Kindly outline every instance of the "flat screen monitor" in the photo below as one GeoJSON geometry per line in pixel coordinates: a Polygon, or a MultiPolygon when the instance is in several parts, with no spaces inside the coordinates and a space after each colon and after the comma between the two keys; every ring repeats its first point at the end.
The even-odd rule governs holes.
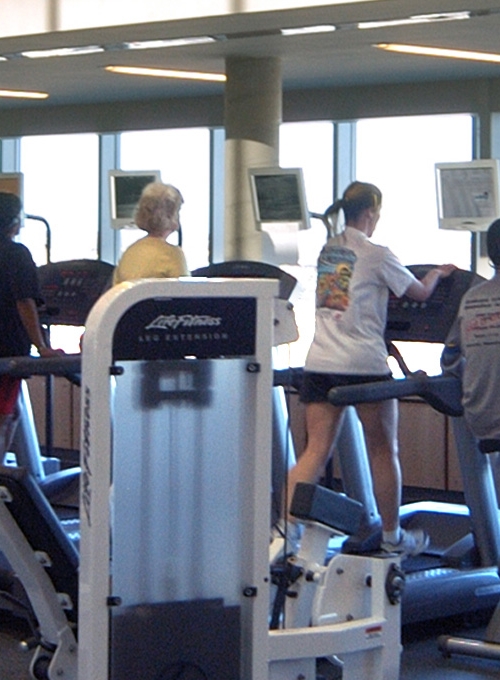
{"type": "Polygon", "coordinates": [[[285,168],[273,167],[271,168],[253,168],[249,170],[250,176],[252,199],[256,221],[260,228],[278,224],[298,224],[299,229],[306,229],[310,226],[302,168],[285,168]]]}
{"type": "Polygon", "coordinates": [[[22,202],[23,198],[23,173],[16,173],[0,173],[0,192],[12,193],[18,196],[22,202]]]}
{"type": "Polygon", "coordinates": [[[161,176],[160,171],[156,170],[148,171],[128,171],[112,170],[109,172],[110,184],[111,224],[113,228],[118,229],[129,227],[134,227],[134,219],[135,209],[143,189],[148,184],[161,181],[161,176]]]}
{"type": "Polygon", "coordinates": [[[483,159],[457,163],[439,163],[435,165],[439,227],[443,229],[449,229],[475,231],[485,231],[494,220],[500,217],[500,188],[499,161],[495,159],[483,159]]]}

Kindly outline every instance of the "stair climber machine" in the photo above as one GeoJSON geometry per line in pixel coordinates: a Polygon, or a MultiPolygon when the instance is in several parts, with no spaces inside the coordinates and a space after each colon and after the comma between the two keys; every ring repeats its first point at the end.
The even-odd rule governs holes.
{"type": "MultiPolygon", "coordinates": [[[[425,400],[435,409],[450,416],[462,476],[465,505],[428,502],[414,503],[401,508],[401,525],[408,528],[421,527],[430,534],[430,545],[424,554],[403,561],[406,578],[402,607],[402,623],[429,620],[433,618],[489,609],[495,606],[500,596],[500,581],[498,571],[500,548],[499,514],[492,468],[487,456],[480,452],[479,445],[468,429],[462,414],[460,381],[444,374],[430,377],[421,372],[412,374],[406,369],[407,377],[389,382],[331,389],[328,400],[337,405],[350,405],[390,398],[416,396],[425,400]]],[[[387,328],[387,340],[444,343],[457,314],[461,297],[467,289],[482,279],[469,271],[457,270],[448,278],[440,282],[432,297],[424,304],[413,302],[405,298],[390,299],[387,328]]],[[[418,278],[422,277],[429,267],[419,264],[411,268],[418,278]]],[[[348,539],[342,549],[361,548],[355,541],[351,546],[348,539]]],[[[402,362],[400,352],[395,353],[402,362]]]]}
{"type": "MultiPolygon", "coordinates": [[[[18,403],[19,420],[12,445],[12,451],[7,454],[4,463],[27,468],[40,485],[51,502],[55,505],[78,507],[78,469],[60,470],[60,459],[53,456],[53,425],[54,421],[53,380],[55,375],[63,376],[78,385],[80,377],[80,355],[72,355],[71,359],[64,357],[62,362],[33,361],[31,357],[19,357],[0,360],[0,371],[27,379],[35,374],[45,376],[45,451],[42,455],[35,426],[27,384],[23,381],[18,403]]],[[[112,265],[102,261],[85,259],[49,263],[37,268],[44,305],[39,311],[40,321],[50,334],[50,326],[58,325],[83,327],[90,310],[98,298],[109,286],[113,269],[112,265]]]]}
{"type": "MultiPolygon", "coordinates": [[[[29,357],[17,357],[0,359],[0,372],[23,378],[18,403],[19,419],[11,449],[4,457],[3,463],[22,476],[22,480],[26,474],[53,507],[46,509],[48,503],[38,499],[33,507],[42,508],[45,515],[56,512],[60,526],[57,531],[63,530],[74,545],[66,550],[70,552],[77,550],[79,535],[79,493],[80,467],[60,469],[60,460],[53,455],[53,380],[55,376],[64,377],[74,383],[79,384],[81,370],[81,356],[77,354],[48,359],[29,357]],[[46,382],[45,402],[46,440],[44,456],[41,451],[35,426],[27,383],[28,379],[35,375],[44,377],[46,382]]],[[[46,264],[39,268],[40,285],[45,304],[39,311],[41,323],[48,329],[53,325],[84,326],[88,313],[100,295],[108,288],[113,267],[108,263],[92,260],[73,260],[46,264]]],[[[29,619],[33,617],[29,600],[26,595],[22,569],[5,559],[3,543],[0,547],[0,608],[29,619]]],[[[21,521],[23,526],[38,527],[36,516],[21,521]]],[[[38,540],[44,541],[43,535],[39,532],[38,540]]]]}
{"type": "MultiPolygon", "coordinates": [[[[273,360],[273,393],[272,484],[272,525],[281,517],[282,495],[288,471],[294,464],[296,459],[293,439],[291,435],[289,399],[290,395],[298,392],[302,378],[303,367],[276,368],[273,360]]],[[[363,530],[369,532],[380,526],[380,518],[371,486],[371,475],[361,426],[353,408],[346,408],[343,421],[333,446],[338,456],[349,497],[361,503],[363,509],[361,524],[363,530]],[[358,450],[361,454],[353,460],[352,449],[358,450]]],[[[296,278],[277,266],[257,261],[236,260],[211,264],[193,271],[192,277],[205,277],[278,279],[279,283],[278,297],[275,301],[275,319],[285,324],[286,332],[280,332],[288,343],[294,339],[294,329],[287,328],[290,324],[288,319],[291,306],[290,300],[296,284],[296,278]]],[[[321,220],[330,235],[331,229],[327,214],[322,215],[311,213],[311,216],[321,220]]]]}
{"type": "MultiPolygon", "coordinates": [[[[487,626],[482,639],[474,638],[467,638],[445,635],[440,636],[438,640],[438,647],[446,658],[455,655],[462,655],[496,660],[500,662],[500,600],[494,610],[491,618],[487,626]]],[[[487,456],[500,453],[500,440],[487,439],[479,441],[479,449],[483,455],[487,456]]],[[[497,486],[497,505],[498,503],[498,484],[497,486]]],[[[500,571],[500,562],[498,566],[500,571]]]]}
{"type": "MultiPolygon", "coordinates": [[[[293,508],[306,526],[289,597],[292,609],[270,621],[269,529],[271,521],[273,375],[272,350],[280,324],[274,309],[279,287],[275,279],[190,279],[180,280],[146,280],[118,285],[100,297],[87,319],[82,365],[81,529],[78,597],[73,583],[62,583],[48,567],[58,556],[54,546],[38,544],[18,515],[40,504],[14,501],[24,492],[36,497],[51,510],[38,485],[19,477],[21,471],[6,467],[0,473],[0,547],[16,565],[35,604],[35,615],[43,624],[43,635],[38,643],[33,678],[93,680],[143,680],[180,677],[241,680],[317,680],[319,659],[347,679],[397,680],[399,676],[400,640],[400,602],[404,581],[397,555],[336,555],[325,569],[323,556],[332,533],[356,533],[365,513],[361,504],[333,491],[301,484],[293,508]],[[57,603],[77,598],[78,645],[73,621],[57,603]]],[[[76,571],[66,534],[56,530],[55,543],[63,548],[66,574],[76,571]]],[[[53,525],[54,514],[43,512],[43,520],[53,525]]]]}

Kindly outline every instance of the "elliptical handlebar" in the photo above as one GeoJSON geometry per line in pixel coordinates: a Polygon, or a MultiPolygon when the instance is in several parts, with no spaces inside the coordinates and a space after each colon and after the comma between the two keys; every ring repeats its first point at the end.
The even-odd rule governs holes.
{"type": "Polygon", "coordinates": [[[461,403],[462,389],[460,380],[452,376],[439,375],[430,377],[421,373],[417,373],[405,379],[397,379],[384,382],[377,382],[333,388],[329,391],[328,399],[331,404],[341,406],[380,401],[388,399],[412,396],[419,396],[437,411],[453,417],[459,417],[464,413],[461,403]]]}
{"type": "Polygon", "coordinates": [[[28,356],[23,356],[4,358],[0,358],[0,374],[8,374],[15,377],[26,378],[35,375],[52,375],[70,378],[75,374],[81,373],[81,354],[68,354],[55,357],[41,358],[28,356]]]}

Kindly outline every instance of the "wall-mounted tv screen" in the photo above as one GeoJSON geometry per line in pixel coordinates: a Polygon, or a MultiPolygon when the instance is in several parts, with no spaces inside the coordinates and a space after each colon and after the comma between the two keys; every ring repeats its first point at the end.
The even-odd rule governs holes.
{"type": "Polygon", "coordinates": [[[22,202],[23,198],[23,173],[16,173],[0,173],[0,192],[12,193],[18,196],[22,202]]]}
{"type": "Polygon", "coordinates": [[[498,159],[483,159],[465,162],[445,163],[439,163],[435,165],[439,227],[443,229],[478,231],[485,231],[494,220],[500,217],[500,184],[499,163],[498,159]]]}
{"type": "Polygon", "coordinates": [[[135,209],[143,189],[148,184],[161,181],[161,174],[159,170],[145,171],[131,171],[109,170],[110,186],[111,224],[113,228],[118,229],[129,227],[134,227],[134,219],[135,209]]]}
{"type": "Polygon", "coordinates": [[[310,226],[302,168],[284,168],[274,167],[272,168],[253,168],[249,169],[253,205],[256,221],[259,227],[280,223],[280,224],[297,223],[300,229],[306,229],[310,226]]]}

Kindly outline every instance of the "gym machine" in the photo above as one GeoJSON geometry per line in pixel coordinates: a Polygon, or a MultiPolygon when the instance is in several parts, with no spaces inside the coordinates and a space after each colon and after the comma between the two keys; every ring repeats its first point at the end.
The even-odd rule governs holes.
{"type": "MultiPolygon", "coordinates": [[[[454,654],[493,659],[500,660],[500,600],[493,612],[492,616],[487,626],[483,639],[477,639],[457,637],[445,635],[439,637],[438,642],[438,646],[444,656],[448,657],[454,654]]],[[[480,440],[478,443],[478,450],[486,457],[491,454],[498,456],[500,449],[500,440],[480,440]]],[[[498,505],[498,495],[497,497],[497,507],[498,505]]]]}
{"type": "Polygon", "coordinates": [[[32,627],[34,652],[30,665],[30,675],[37,680],[52,680],[63,677],[67,680],[77,680],[77,646],[76,635],[78,596],[78,553],[37,482],[26,469],[9,466],[0,466],[0,549],[15,574],[16,581],[9,585],[8,592],[0,591],[3,608],[10,606],[15,613],[23,612],[32,627]]]}
{"type": "MultiPolygon", "coordinates": [[[[397,680],[399,674],[400,598],[403,582],[397,556],[337,555],[325,569],[319,561],[332,533],[355,531],[353,519],[364,514],[359,505],[348,505],[348,522],[315,490],[310,508],[298,507],[306,527],[302,549],[297,558],[293,606],[272,630],[268,630],[270,585],[268,557],[270,513],[272,406],[272,346],[274,342],[276,281],[185,280],[125,283],[103,295],[88,317],[83,356],[82,416],[81,552],[78,625],[79,660],[77,677],[73,625],[56,605],[71,588],[40,576],[57,556],[32,539],[15,517],[12,489],[1,478],[3,509],[0,515],[0,548],[17,566],[37,617],[44,623],[34,662],[38,678],[66,677],[84,679],[154,678],[180,672],[205,673],[205,677],[259,680],[315,679],[318,657],[341,666],[344,680],[368,676],[377,680],[397,680]]],[[[340,497],[341,508],[353,501],[340,497]]],[[[59,541],[68,543],[67,535],[60,532],[59,541]]],[[[75,574],[74,564],[63,571],[75,574]]]]}
{"type": "MultiPolygon", "coordinates": [[[[468,429],[462,415],[460,382],[455,378],[444,376],[429,377],[419,372],[405,378],[388,382],[333,389],[328,396],[333,404],[347,405],[384,399],[414,396],[421,397],[437,410],[450,416],[458,454],[464,490],[465,506],[430,502],[415,503],[401,508],[401,525],[407,527],[417,526],[427,530],[431,538],[431,545],[424,555],[406,559],[403,564],[406,575],[405,591],[402,606],[402,623],[432,619],[437,611],[443,616],[489,609],[497,604],[500,593],[498,566],[500,551],[500,531],[495,485],[490,462],[479,450],[478,444],[468,429]]],[[[424,304],[415,303],[405,298],[390,300],[386,335],[388,342],[400,340],[444,343],[456,316],[462,295],[471,286],[482,279],[471,272],[458,270],[440,283],[433,296],[424,304]]],[[[420,265],[412,268],[419,279],[424,275],[430,266],[420,265]]],[[[344,547],[349,551],[349,540],[344,547]]]]}
{"type": "MultiPolygon", "coordinates": [[[[88,318],[83,354],[81,553],[78,680],[168,677],[168,673],[193,672],[193,676],[253,680],[316,679],[316,657],[342,657],[344,678],[397,679],[399,666],[399,603],[390,603],[385,581],[399,558],[342,556],[346,582],[350,582],[351,564],[363,562],[363,566],[352,570],[352,598],[340,620],[326,603],[317,607],[317,620],[309,613],[294,616],[296,625],[269,631],[269,542],[271,473],[273,304],[277,282],[260,280],[191,280],[177,281],[143,281],[116,286],[99,300],[88,318]]],[[[322,590],[323,570],[317,565],[302,572],[303,591],[322,590]]],[[[312,544],[323,543],[332,528],[309,531],[312,544]]]]}
{"type": "MultiPolygon", "coordinates": [[[[63,362],[32,361],[31,357],[19,357],[0,360],[0,372],[18,376],[23,379],[18,405],[19,420],[10,452],[6,456],[4,463],[26,468],[40,484],[50,501],[55,505],[78,506],[78,469],[60,470],[60,460],[53,456],[53,422],[54,418],[53,381],[56,375],[62,376],[78,385],[81,367],[79,355],[72,355],[71,359],[65,357],[63,362]],[[34,375],[45,376],[45,448],[43,456],[36,431],[29,393],[26,380],[34,375]]],[[[37,268],[44,305],[39,311],[40,321],[50,335],[50,327],[56,325],[83,327],[90,310],[98,298],[109,286],[113,269],[111,264],[97,260],[82,259],[49,263],[37,268]]]]}
{"type": "MultiPolygon", "coordinates": [[[[346,492],[352,499],[361,502],[363,514],[359,529],[365,533],[373,532],[380,527],[380,519],[371,484],[371,476],[362,429],[354,409],[348,407],[344,414],[343,421],[335,441],[331,444],[338,456],[346,492]],[[353,457],[352,450],[358,451],[359,455],[353,457]]],[[[281,495],[289,468],[295,463],[295,450],[291,434],[288,396],[299,391],[303,368],[290,368],[282,369],[274,367],[273,374],[273,397],[272,500],[272,525],[280,518],[282,504],[281,495]]],[[[296,284],[296,279],[279,267],[263,262],[244,260],[236,260],[213,263],[192,272],[192,276],[210,278],[216,277],[239,278],[277,279],[279,283],[278,295],[275,301],[275,327],[279,337],[275,338],[274,345],[295,340],[296,328],[292,329],[290,320],[284,321],[290,317],[291,305],[289,301],[296,284]],[[280,324],[285,327],[280,329],[280,324]]],[[[327,215],[311,214],[320,219],[329,233],[331,228],[327,215]]]]}

